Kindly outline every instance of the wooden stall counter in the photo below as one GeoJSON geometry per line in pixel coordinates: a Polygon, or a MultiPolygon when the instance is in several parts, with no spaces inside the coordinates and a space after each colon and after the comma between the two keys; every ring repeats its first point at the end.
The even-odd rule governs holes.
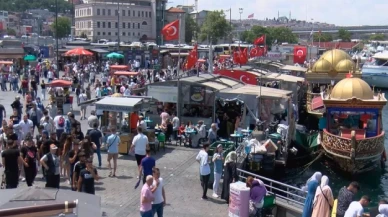
{"type": "Polygon", "coordinates": [[[134,133],[125,133],[120,135],[120,139],[119,154],[126,155],[127,155],[130,149],[132,142],[133,139],[135,135],[134,133]]]}

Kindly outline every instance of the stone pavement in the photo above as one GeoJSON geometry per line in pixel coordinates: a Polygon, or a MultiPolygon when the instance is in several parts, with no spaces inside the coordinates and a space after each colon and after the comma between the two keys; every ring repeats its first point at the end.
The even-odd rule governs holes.
{"type": "MultiPolygon", "coordinates": [[[[209,201],[200,200],[202,191],[199,179],[199,167],[195,159],[199,150],[185,147],[168,146],[165,151],[161,150],[154,156],[157,160],[156,165],[161,171],[161,175],[165,182],[165,188],[167,200],[167,206],[165,207],[164,216],[185,217],[201,217],[206,216],[223,217],[227,216],[227,206],[225,202],[218,199],[211,198],[212,192],[210,188],[208,192],[209,201]]],[[[135,159],[131,156],[120,156],[118,162],[117,178],[112,178],[108,177],[109,172],[106,161],[107,157],[104,152],[102,155],[103,164],[102,168],[98,171],[101,178],[96,184],[96,195],[100,196],[102,209],[106,216],[129,217],[140,216],[139,211],[140,193],[141,185],[136,189],[134,189],[137,173],[137,168],[135,159]]],[[[17,93],[8,91],[6,92],[0,92],[0,103],[6,108],[7,118],[11,114],[12,110],[10,105],[13,101],[17,93]]],[[[41,179],[42,174],[39,174],[35,182],[36,186],[44,186],[44,182],[41,179]]],[[[79,121],[79,109],[74,102],[73,107],[74,113],[79,121]]],[[[86,119],[81,121],[83,132],[88,128],[86,119]]],[[[69,185],[62,179],[60,188],[69,189],[69,185]]],[[[87,115],[94,109],[92,105],[87,108],[87,115]]],[[[21,182],[20,185],[25,185],[25,182],[21,182]]],[[[93,158],[97,161],[97,155],[93,158]]],[[[0,168],[1,174],[4,168],[0,168]]],[[[43,103],[47,104],[47,100],[43,103]]]]}

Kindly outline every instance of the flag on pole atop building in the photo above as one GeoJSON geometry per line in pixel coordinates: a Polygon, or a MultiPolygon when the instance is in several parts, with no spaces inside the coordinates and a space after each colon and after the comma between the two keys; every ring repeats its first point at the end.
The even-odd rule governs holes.
{"type": "Polygon", "coordinates": [[[254,13],[253,13],[249,15],[248,14],[248,19],[254,18],[254,13]]]}

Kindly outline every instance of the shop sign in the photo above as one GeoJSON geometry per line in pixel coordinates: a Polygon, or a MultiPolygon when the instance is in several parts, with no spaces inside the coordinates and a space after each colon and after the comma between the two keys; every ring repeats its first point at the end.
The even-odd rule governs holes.
{"type": "Polygon", "coordinates": [[[202,86],[198,86],[192,85],[190,87],[190,102],[193,104],[203,104],[205,101],[206,87],[202,86]]]}
{"type": "Polygon", "coordinates": [[[178,99],[178,88],[173,86],[155,86],[151,85],[147,87],[147,96],[151,96],[161,102],[164,102],[177,103],[178,99]]]}

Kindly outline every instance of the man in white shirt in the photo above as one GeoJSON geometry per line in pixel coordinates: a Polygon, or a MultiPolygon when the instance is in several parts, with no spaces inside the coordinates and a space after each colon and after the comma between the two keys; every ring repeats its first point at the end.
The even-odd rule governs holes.
{"type": "Polygon", "coordinates": [[[209,147],[209,144],[203,144],[203,149],[201,149],[196,158],[197,162],[199,162],[200,166],[201,184],[203,189],[203,193],[202,198],[204,200],[208,199],[206,195],[207,194],[208,184],[210,176],[210,172],[209,159],[208,160],[209,157],[207,152],[209,147]]]}
{"type": "Polygon", "coordinates": [[[24,140],[24,139],[27,134],[28,133],[32,133],[33,129],[33,123],[32,121],[28,119],[27,115],[24,115],[23,118],[23,120],[19,122],[19,128],[21,131],[22,140],[24,140]]]}
{"type": "MultiPolygon", "coordinates": [[[[85,105],[81,105],[80,112],[81,117],[80,120],[86,119],[86,108],[87,106],[85,105]]],[[[86,101],[87,101],[87,96],[84,90],[82,90],[80,95],[78,96],[79,98],[79,102],[82,103],[86,101]]]]}
{"type": "Polygon", "coordinates": [[[173,130],[175,138],[176,140],[177,138],[177,133],[180,126],[180,121],[178,117],[176,116],[176,112],[174,112],[172,116],[173,116],[172,122],[173,126],[173,130]]]}
{"type": "Polygon", "coordinates": [[[54,72],[53,74],[52,70],[49,70],[47,74],[48,82],[51,83],[52,82],[54,77],[54,72]]]}
{"type": "Polygon", "coordinates": [[[146,132],[147,130],[147,125],[145,121],[143,116],[139,116],[139,121],[137,125],[137,127],[141,127],[143,132],[146,132]]]}
{"type": "Polygon", "coordinates": [[[349,206],[349,207],[346,211],[344,217],[362,217],[364,212],[364,207],[367,207],[369,204],[370,200],[369,196],[363,195],[360,201],[353,201],[349,206]]]}
{"type": "Polygon", "coordinates": [[[138,134],[133,138],[131,150],[133,152],[134,150],[136,160],[137,162],[137,166],[139,167],[143,158],[146,156],[146,149],[149,143],[148,141],[148,137],[145,135],[143,133],[142,127],[138,126],[137,129],[138,134]]]}
{"type": "Polygon", "coordinates": [[[53,121],[55,125],[57,137],[58,142],[60,139],[61,134],[65,131],[66,120],[62,113],[62,111],[58,111],[57,116],[56,115],[53,121]]]}

